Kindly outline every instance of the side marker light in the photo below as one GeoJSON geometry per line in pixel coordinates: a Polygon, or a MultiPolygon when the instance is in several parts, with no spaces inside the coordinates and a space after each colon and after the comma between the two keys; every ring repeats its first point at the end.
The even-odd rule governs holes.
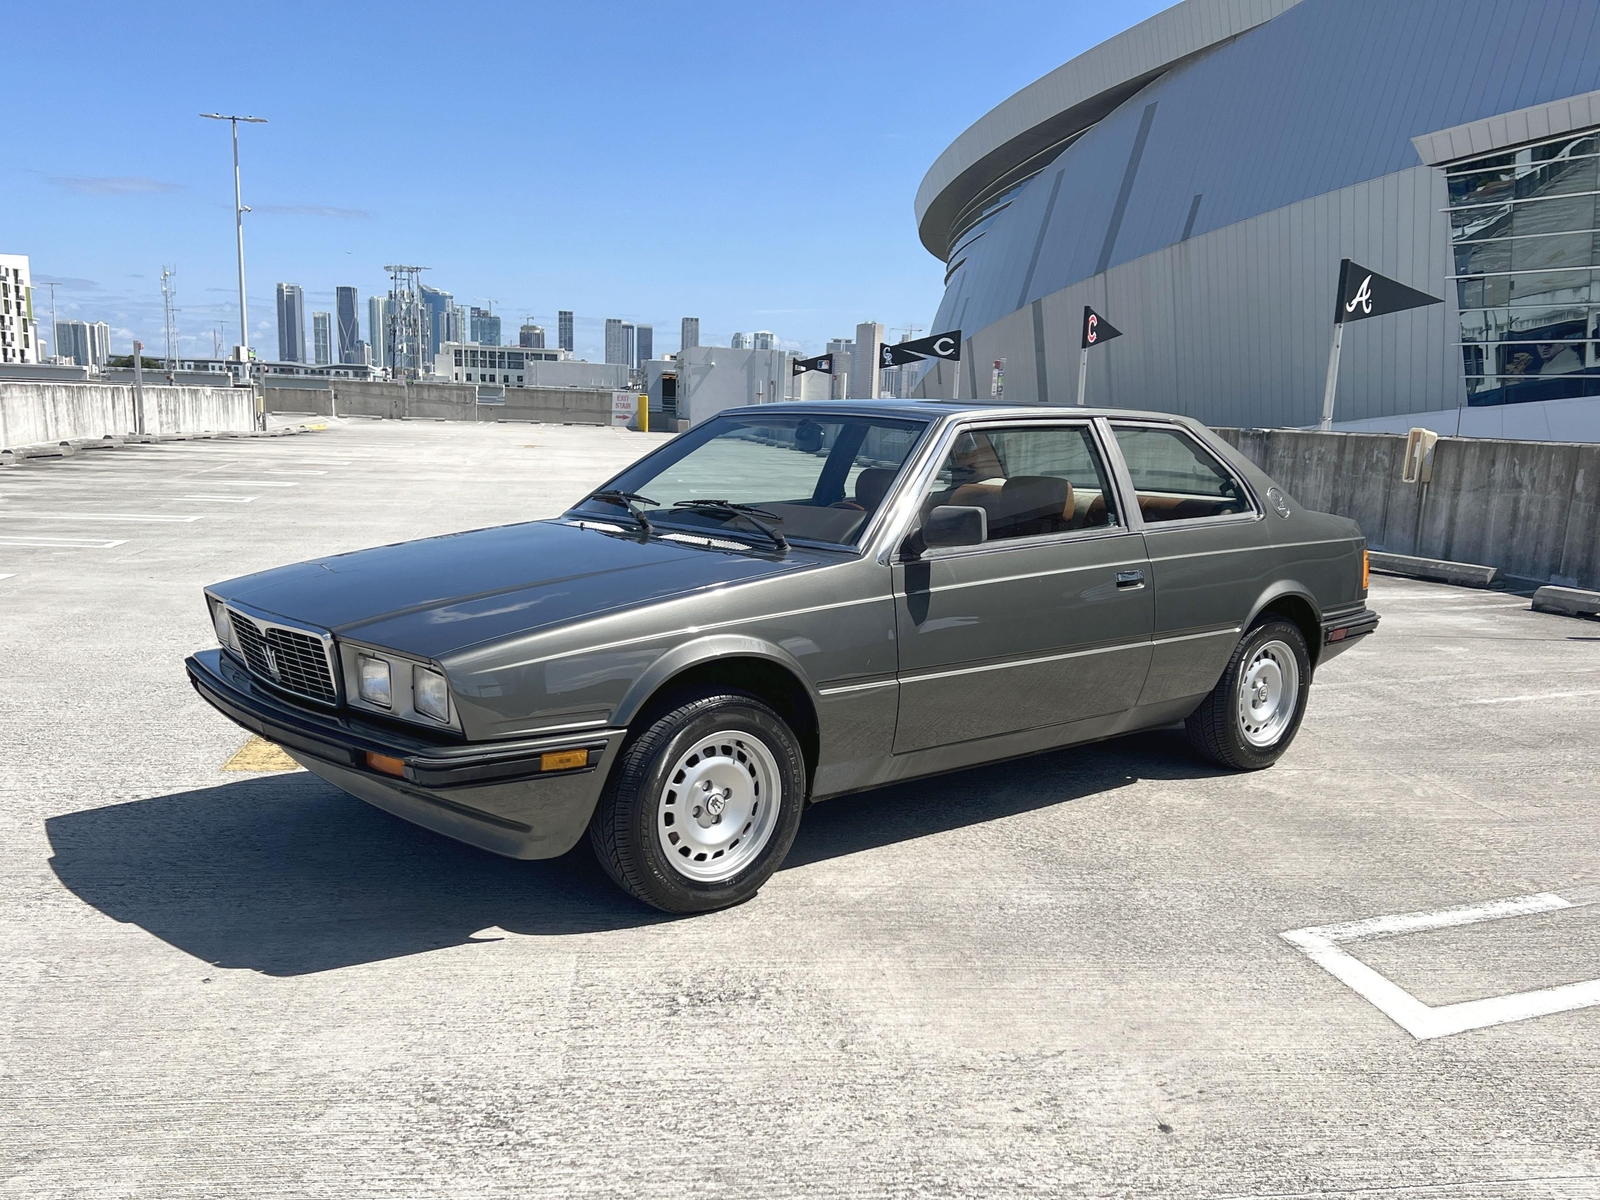
{"type": "Polygon", "coordinates": [[[566,770],[588,766],[589,750],[583,749],[542,753],[540,760],[540,769],[545,772],[566,770]]]}
{"type": "Polygon", "coordinates": [[[404,761],[398,758],[368,751],[365,755],[366,764],[372,770],[396,777],[404,777],[404,761]]]}

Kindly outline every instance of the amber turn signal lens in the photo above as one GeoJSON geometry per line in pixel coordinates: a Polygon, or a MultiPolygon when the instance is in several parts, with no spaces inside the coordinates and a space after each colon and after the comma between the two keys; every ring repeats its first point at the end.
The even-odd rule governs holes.
{"type": "Polygon", "coordinates": [[[543,753],[540,758],[540,769],[547,772],[573,769],[587,766],[589,752],[583,749],[543,753]]]}
{"type": "Polygon", "coordinates": [[[371,770],[397,777],[404,777],[404,761],[398,758],[366,751],[365,756],[367,765],[371,770]]]}
{"type": "Polygon", "coordinates": [[[1369,555],[1368,551],[1364,549],[1362,562],[1361,585],[1363,590],[1369,590],[1370,564],[1369,555]]]}

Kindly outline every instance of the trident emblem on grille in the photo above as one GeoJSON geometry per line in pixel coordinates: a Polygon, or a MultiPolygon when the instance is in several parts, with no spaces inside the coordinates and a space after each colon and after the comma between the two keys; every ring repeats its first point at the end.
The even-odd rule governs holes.
{"type": "Polygon", "coordinates": [[[280,679],[280,670],[276,655],[273,649],[269,646],[264,645],[262,649],[266,664],[270,675],[276,680],[280,679]]]}

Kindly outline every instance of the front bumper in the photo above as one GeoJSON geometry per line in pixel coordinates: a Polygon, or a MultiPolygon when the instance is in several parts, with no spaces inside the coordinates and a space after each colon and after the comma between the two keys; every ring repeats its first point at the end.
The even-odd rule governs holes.
{"type": "Polygon", "coordinates": [[[338,713],[311,710],[293,705],[255,683],[246,671],[220,650],[207,650],[185,660],[190,681],[202,698],[239,725],[278,745],[305,768],[361,799],[419,825],[495,853],[525,859],[554,857],[568,851],[584,833],[625,730],[612,728],[508,742],[470,743],[434,740],[338,713]],[[587,749],[589,766],[550,773],[540,770],[541,756],[549,751],[587,749]],[[367,764],[368,753],[402,761],[403,777],[398,778],[372,770],[367,764]]]}
{"type": "Polygon", "coordinates": [[[1374,632],[1381,620],[1377,613],[1364,607],[1357,610],[1327,617],[1323,623],[1323,643],[1318,661],[1319,665],[1347,649],[1352,643],[1374,632]]]}

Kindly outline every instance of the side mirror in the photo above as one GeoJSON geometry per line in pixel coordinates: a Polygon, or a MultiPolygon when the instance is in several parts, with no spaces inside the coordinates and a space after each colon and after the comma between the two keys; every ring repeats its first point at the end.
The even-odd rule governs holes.
{"type": "Polygon", "coordinates": [[[979,545],[987,540],[987,514],[985,508],[974,506],[945,506],[933,507],[921,530],[923,543],[929,548],[979,545]]]}

